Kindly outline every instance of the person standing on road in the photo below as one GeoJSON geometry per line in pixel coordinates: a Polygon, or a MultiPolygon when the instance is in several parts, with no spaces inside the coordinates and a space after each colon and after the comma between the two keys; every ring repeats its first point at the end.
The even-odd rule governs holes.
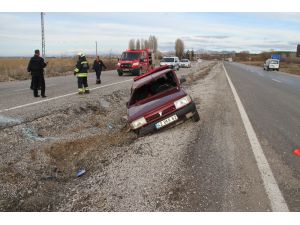
{"type": "Polygon", "coordinates": [[[101,84],[101,79],[100,79],[102,68],[104,67],[105,70],[107,68],[104,64],[102,60],[100,60],[99,56],[97,56],[95,62],[94,60],[93,69],[96,73],[96,84],[101,84]]]}
{"type": "Polygon", "coordinates": [[[44,69],[47,65],[42,57],[40,57],[40,52],[39,50],[35,50],[35,52],[34,56],[30,59],[27,69],[28,72],[31,72],[32,80],[32,85],[33,93],[34,97],[39,97],[38,92],[39,86],[41,89],[41,95],[44,99],[46,97],[45,92],[45,84],[44,73],[44,69]]]}
{"type": "Polygon", "coordinates": [[[76,66],[74,70],[74,75],[77,75],[78,87],[79,92],[77,93],[81,94],[85,93],[88,94],[89,92],[89,90],[87,80],[89,65],[84,54],[82,53],[78,53],[78,60],[76,66]]]}

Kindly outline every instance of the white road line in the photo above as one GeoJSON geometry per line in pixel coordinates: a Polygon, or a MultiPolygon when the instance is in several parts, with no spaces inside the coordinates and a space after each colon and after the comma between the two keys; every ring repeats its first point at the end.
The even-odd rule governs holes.
{"type": "MultiPolygon", "coordinates": [[[[22,108],[29,106],[38,104],[54,100],[70,96],[78,94],[78,92],[74,92],[72,93],[71,93],[46,99],[39,101],[34,102],[22,105],[17,106],[10,108],[0,110],[0,113],[9,111],[17,109],[22,108]]],[[[132,81],[132,79],[128,79],[128,80],[123,81],[109,84],[93,88],[89,89],[91,90],[95,90],[98,89],[115,85],[127,82],[132,81]]]]}
{"type": "Polygon", "coordinates": [[[280,83],[282,82],[276,79],[271,79],[276,82],[280,83]]]}
{"type": "Polygon", "coordinates": [[[261,177],[263,181],[265,189],[271,204],[272,211],[283,211],[288,212],[289,210],[284,198],[280,190],[267,160],[265,156],[259,141],[250,121],[245,110],[243,105],[231,80],[225,68],[223,63],[223,68],[235,99],[246,131],[253,151],[257,164],[259,170],[261,174],[261,177]]]}

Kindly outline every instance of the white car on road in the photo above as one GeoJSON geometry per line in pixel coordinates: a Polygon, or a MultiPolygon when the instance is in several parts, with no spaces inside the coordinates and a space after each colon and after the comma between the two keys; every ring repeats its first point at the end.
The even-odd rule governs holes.
{"type": "Polygon", "coordinates": [[[180,67],[183,68],[190,68],[191,66],[191,62],[187,59],[182,59],[180,62],[180,67]]]}
{"type": "Polygon", "coordinates": [[[268,59],[264,64],[263,69],[268,71],[269,70],[275,70],[279,71],[280,64],[278,59],[268,59]]]}
{"type": "Polygon", "coordinates": [[[161,61],[160,62],[160,66],[167,65],[171,68],[174,69],[179,70],[180,66],[179,62],[179,58],[177,57],[163,57],[161,61]]]}

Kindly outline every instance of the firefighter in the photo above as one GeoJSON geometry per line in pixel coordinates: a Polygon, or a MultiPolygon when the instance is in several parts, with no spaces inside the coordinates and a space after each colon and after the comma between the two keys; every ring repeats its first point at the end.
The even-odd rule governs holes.
{"type": "Polygon", "coordinates": [[[27,69],[28,72],[31,72],[32,80],[31,84],[31,88],[33,91],[34,98],[35,97],[39,97],[38,92],[39,87],[41,90],[41,94],[42,98],[45,98],[46,97],[45,92],[45,84],[44,73],[44,69],[47,65],[42,57],[40,57],[40,52],[39,50],[35,50],[35,52],[34,56],[30,59],[27,69]]]}
{"type": "Polygon", "coordinates": [[[90,92],[88,86],[87,80],[89,65],[84,54],[82,53],[78,53],[78,60],[76,66],[74,70],[74,75],[77,75],[78,83],[78,88],[79,92],[77,93],[81,94],[85,93],[87,94],[90,92]]]}
{"type": "Polygon", "coordinates": [[[95,70],[96,74],[96,84],[101,84],[101,79],[100,79],[102,68],[103,66],[105,70],[107,68],[104,64],[102,60],[101,61],[98,55],[96,59],[94,62],[93,66],[93,70],[95,70]]]}

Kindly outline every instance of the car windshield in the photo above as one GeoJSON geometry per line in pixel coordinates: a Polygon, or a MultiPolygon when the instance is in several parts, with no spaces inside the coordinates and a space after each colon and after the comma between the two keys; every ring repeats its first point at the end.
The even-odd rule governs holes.
{"type": "Polygon", "coordinates": [[[134,52],[123,52],[122,57],[121,55],[121,60],[130,60],[128,61],[134,60],[138,60],[140,58],[141,54],[142,53],[134,52]]]}
{"type": "Polygon", "coordinates": [[[186,59],[182,59],[181,62],[188,62],[188,60],[186,59]]]}
{"type": "Polygon", "coordinates": [[[175,76],[171,71],[156,79],[149,83],[145,84],[142,86],[134,90],[129,105],[133,105],[144,100],[146,100],[150,98],[153,99],[152,97],[157,96],[161,93],[178,86],[177,85],[175,77],[175,76]]]}
{"type": "Polygon", "coordinates": [[[174,62],[174,58],[164,58],[163,57],[162,62],[174,62]]]}
{"type": "Polygon", "coordinates": [[[274,64],[278,64],[278,61],[276,60],[271,60],[271,62],[269,63],[274,64]]]}

